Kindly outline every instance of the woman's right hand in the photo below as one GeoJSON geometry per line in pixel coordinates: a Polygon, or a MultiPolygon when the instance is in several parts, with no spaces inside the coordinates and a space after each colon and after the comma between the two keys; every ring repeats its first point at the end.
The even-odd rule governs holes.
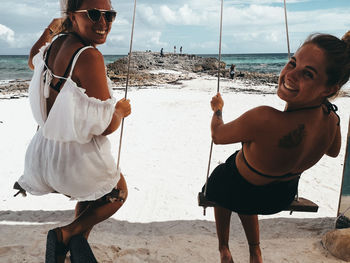
{"type": "Polygon", "coordinates": [[[223,111],[222,110],[224,105],[224,102],[222,98],[220,93],[216,93],[218,94],[216,96],[212,97],[211,104],[212,110],[215,112],[219,110],[223,111]]]}
{"type": "Polygon", "coordinates": [[[124,99],[119,100],[116,105],[115,108],[116,112],[123,118],[127,117],[131,113],[131,109],[130,100],[128,99],[122,98],[124,99]]]}
{"type": "Polygon", "coordinates": [[[49,29],[51,34],[53,35],[51,36],[55,36],[59,34],[60,32],[61,34],[62,29],[63,21],[64,23],[64,18],[54,18],[48,26],[47,28],[49,29]]]}
{"type": "Polygon", "coordinates": [[[32,61],[33,57],[37,54],[42,46],[49,42],[51,43],[53,39],[56,35],[60,34],[62,30],[62,24],[64,20],[63,18],[54,18],[44,31],[40,37],[31,49],[28,60],[28,64],[29,68],[33,70],[34,66],[32,61]]]}

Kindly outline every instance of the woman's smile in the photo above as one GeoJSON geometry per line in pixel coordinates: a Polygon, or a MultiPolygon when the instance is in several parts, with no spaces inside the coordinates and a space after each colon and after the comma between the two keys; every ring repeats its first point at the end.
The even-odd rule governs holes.
{"type": "Polygon", "coordinates": [[[289,85],[285,82],[282,83],[282,84],[284,88],[288,90],[289,91],[294,92],[298,92],[298,88],[293,87],[289,85]]]}
{"type": "Polygon", "coordinates": [[[105,35],[107,31],[105,30],[95,30],[95,34],[96,33],[100,35],[105,35]]]}

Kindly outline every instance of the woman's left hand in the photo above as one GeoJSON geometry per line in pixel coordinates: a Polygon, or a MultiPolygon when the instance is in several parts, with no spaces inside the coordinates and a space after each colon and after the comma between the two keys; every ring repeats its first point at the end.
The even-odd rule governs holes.
{"type": "Polygon", "coordinates": [[[219,110],[223,111],[222,110],[224,105],[224,102],[222,98],[220,93],[216,93],[218,94],[216,96],[212,97],[211,104],[212,110],[215,112],[219,110]]]}
{"type": "Polygon", "coordinates": [[[54,18],[48,26],[47,28],[49,29],[51,34],[54,36],[59,34],[60,32],[61,34],[62,29],[62,25],[64,21],[64,18],[54,18]]]}

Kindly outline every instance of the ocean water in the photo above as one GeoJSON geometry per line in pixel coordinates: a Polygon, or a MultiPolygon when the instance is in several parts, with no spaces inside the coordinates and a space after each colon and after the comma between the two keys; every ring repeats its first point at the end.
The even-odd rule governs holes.
{"type": "MultiPolygon", "coordinates": [[[[288,60],[288,53],[263,53],[261,54],[222,54],[222,61],[226,63],[228,69],[232,63],[236,65],[236,72],[243,71],[266,73],[272,73],[279,74],[282,69],[288,60]]],[[[31,80],[32,73],[27,64],[28,56],[24,55],[0,55],[0,84],[5,83],[11,80],[31,80]]],[[[105,55],[104,57],[106,65],[124,56],[125,55],[105,55]]],[[[213,57],[218,58],[218,54],[198,54],[198,56],[205,57],[213,57]]],[[[342,88],[345,89],[350,89],[350,81],[342,88]]]]}
{"type": "MultiPolygon", "coordinates": [[[[286,63],[288,59],[288,54],[224,54],[221,59],[226,63],[228,68],[232,64],[236,64],[236,71],[248,71],[266,73],[274,73],[278,74],[286,63]]],[[[29,69],[27,64],[28,56],[22,55],[7,56],[3,55],[0,58],[0,81],[4,82],[5,81],[18,79],[19,80],[29,80],[32,75],[32,71],[29,69]]],[[[109,64],[124,56],[122,55],[104,55],[105,64],[109,64]]],[[[207,57],[219,57],[216,55],[206,54],[202,54],[198,56],[207,57]]]]}
{"type": "MultiPolygon", "coordinates": [[[[32,72],[28,66],[28,55],[0,55],[0,84],[6,82],[10,80],[30,80],[32,76],[32,72]]],[[[124,56],[122,55],[104,55],[105,64],[109,64],[124,56]]]]}
{"type": "Polygon", "coordinates": [[[0,57],[0,81],[3,81],[17,79],[25,80],[30,79],[32,75],[32,71],[29,69],[28,64],[28,56],[16,55],[3,55],[1,56],[0,57]]]}
{"type": "MultiPolygon", "coordinates": [[[[232,64],[236,64],[236,69],[235,67],[236,72],[243,71],[255,72],[264,73],[272,73],[279,74],[284,66],[288,61],[288,53],[262,53],[260,54],[222,54],[221,60],[226,63],[226,67],[229,68],[232,64]]],[[[207,57],[214,57],[218,59],[218,55],[207,54],[203,54],[198,56],[207,57]]]]}

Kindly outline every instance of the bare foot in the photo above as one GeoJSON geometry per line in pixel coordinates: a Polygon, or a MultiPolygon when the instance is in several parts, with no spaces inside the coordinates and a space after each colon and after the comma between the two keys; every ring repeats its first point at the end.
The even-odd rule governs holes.
{"type": "Polygon", "coordinates": [[[234,263],[229,248],[224,248],[220,250],[220,253],[221,263],[234,263]]]}
{"type": "Polygon", "coordinates": [[[249,246],[250,258],[250,263],[262,263],[263,261],[262,262],[262,257],[260,247],[259,245],[251,245],[249,246]]]}

